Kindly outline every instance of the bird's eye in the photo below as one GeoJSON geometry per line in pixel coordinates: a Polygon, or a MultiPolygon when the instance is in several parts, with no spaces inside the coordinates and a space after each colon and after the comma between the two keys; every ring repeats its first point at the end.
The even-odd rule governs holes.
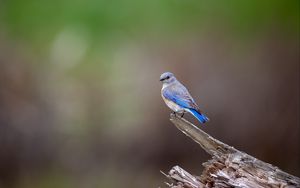
{"type": "Polygon", "coordinates": [[[169,79],[170,77],[171,76],[167,76],[166,79],[169,79]]]}

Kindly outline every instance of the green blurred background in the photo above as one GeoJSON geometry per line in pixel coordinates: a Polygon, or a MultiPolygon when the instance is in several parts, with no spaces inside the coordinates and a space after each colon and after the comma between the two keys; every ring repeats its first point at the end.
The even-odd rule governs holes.
{"type": "MultiPolygon", "coordinates": [[[[40,188],[55,187],[71,188],[88,187],[161,187],[166,178],[158,171],[168,171],[173,165],[179,165],[194,174],[200,175],[202,168],[201,163],[209,159],[208,155],[195,143],[178,131],[169,121],[170,110],[164,104],[160,96],[161,83],[157,80],[162,72],[171,71],[187,86],[199,105],[211,120],[207,125],[198,125],[210,134],[224,142],[295,175],[300,176],[299,127],[299,0],[216,1],[170,0],[135,1],[69,0],[0,0],[0,187],[40,188]]],[[[187,114],[186,118],[195,123],[195,119],[187,114]]]]}

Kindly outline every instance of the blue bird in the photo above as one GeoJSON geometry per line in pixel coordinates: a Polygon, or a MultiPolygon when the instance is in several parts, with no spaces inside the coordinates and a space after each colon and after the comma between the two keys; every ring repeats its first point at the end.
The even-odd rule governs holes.
{"type": "Polygon", "coordinates": [[[184,113],[188,112],[190,113],[202,123],[209,121],[208,117],[205,116],[200,110],[198,106],[193,99],[186,88],[179,82],[173,74],[169,72],[165,72],[160,76],[160,80],[163,84],[161,92],[162,97],[166,104],[175,114],[178,113],[182,113],[182,118],[184,114],[184,113]]]}

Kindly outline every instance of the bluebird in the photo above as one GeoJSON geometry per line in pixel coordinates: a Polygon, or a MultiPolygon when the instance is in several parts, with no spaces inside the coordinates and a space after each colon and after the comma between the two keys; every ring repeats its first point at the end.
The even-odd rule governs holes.
{"type": "Polygon", "coordinates": [[[202,123],[204,123],[208,121],[209,120],[200,110],[198,106],[193,99],[188,91],[185,87],[185,86],[180,83],[173,74],[169,72],[165,72],[160,76],[160,80],[163,84],[161,92],[162,97],[168,107],[172,110],[174,114],[178,113],[182,113],[182,118],[184,114],[184,113],[188,112],[190,113],[202,123]]]}

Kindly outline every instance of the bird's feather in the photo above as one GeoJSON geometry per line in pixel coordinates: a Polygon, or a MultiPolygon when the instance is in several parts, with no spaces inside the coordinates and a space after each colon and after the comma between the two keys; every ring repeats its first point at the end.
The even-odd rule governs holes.
{"type": "Polygon", "coordinates": [[[170,100],[179,105],[185,108],[188,108],[199,109],[197,104],[196,104],[191,96],[187,90],[182,84],[178,83],[170,85],[163,89],[162,94],[166,99],[170,100]]]}
{"type": "Polygon", "coordinates": [[[195,117],[202,123],[204,123],[210,120],[209,119],[206,115],[205,115],[198,111],[194,109],[185,109],[189,112],[195,117]]]}

